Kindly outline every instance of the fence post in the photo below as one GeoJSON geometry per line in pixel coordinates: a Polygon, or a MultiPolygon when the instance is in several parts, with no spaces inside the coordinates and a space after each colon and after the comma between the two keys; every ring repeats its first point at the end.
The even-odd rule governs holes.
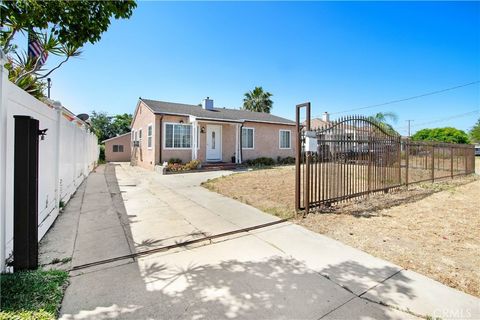
{"type": "MultiPolygon", "coordinates": [[[[305,192],[304,198],[305,204],[305,214],[306,216],[309,212],[310,202],[310,169],[311,152],[305,152],[306,163],[305,168],[305,180],[306,178],[304,190],[305,192]]],[[[311,120],[310,103],[306,103],[306,131],[310,131],[311,129],[311,120]]]]}
{"type": "Polygon", "coordinates": [[[432,169],[431,176],[432,183],[434,182],[435,176],[435,147],[436,146],[432,145],[432,156],[431,165],[432,169]]]}
{"type": "Polygon", "coordinates": [[[7,93],[8,71],[4,66],[6,60],[3,52],[0,48],[0,124],[0,179],[0,272],[4,272],[6,269],[6,237],[6,175],[7,171],[6,169],[7,147],[7,93]]]}
{"type": "Polygon", "coordinates": [[[452,180],[454,176],[453,172],[454,164],[453,166],[454,155],[453,157],[454,153],[454,148],[455,147],[451,146],[451,162],[450,166],[451,174],[451,178],[452,180]]]}
{"type": "Polygon", "coordinates": [[[465,174],[468,174],[468,158],[467,149],[466,147],[462,148],[464,149],[465,167],[465,174]]]}
{"type": "Polygon", "coordinates": [[[408,189],[409,181],[409,166],[410,148],[410,141],[408,140],[406,140],[406,149],[405,147],[406,153],[406,171],[405,169],[406,174],[405,179],[405,184],[408,189]]]}
{"type": "Polygon", "coordinates": [[[402,159],[402,141],[401,137],[398,137],[398,159],[399,163],[398,170],[398,184],[400,185],[402,184],[401,177],[402,159]]]}
{"type": "Polygon", "coordinates": [[[59,213],[60,207],[61,194],[60,185],[60,156],[61,136],[62,136],[60,132],[61,128],[62,110],[62,105],[58,102],[53,102],[56,113],[56,118],[57,124],[56,122],[55,153],[55,167],[56,165],[55,172],[55,208],[57,209],[57,213],[59,213]]]}
{"type": "Polygon", "coordinates": [[[28,116],[15,115],[14,160],[14,235],[13,242],[14,248],[13,252],[14,258],[14,271],[34,269],[38,268],[38,161],[39,155],[38,151],[39,145],[39,121],[28,116]]]}
{"type": "Polygon", "coordinates": [[[372,152],[371,147],[372,149],[371,142],[371,138],[369,135],[368,146],[368,160],[367,179],[367,195],[371,194],[370,193],[371,187],[371,174],[372,156],[372,152]]]}
{"type": "Polygon", "coordinates": [[[296,152],[295,163],[295,215],[297,215],[300,209],[300,169],[301,147],[301,143],[300,120],[300,107],[296,105],[296,147],[295,154],[296,152]]]}

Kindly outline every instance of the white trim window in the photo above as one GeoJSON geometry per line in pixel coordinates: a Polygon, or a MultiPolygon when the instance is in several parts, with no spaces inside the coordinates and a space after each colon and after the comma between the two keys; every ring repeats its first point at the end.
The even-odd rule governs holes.
{"type": "Polygon", "coordinates": [[[254,128],[243,127],[242,130],[242,149],[254,149],[254,128]]]}
{"type": "Polygon", "coordinates": [[[113,150],[111,150],[115,153],[118,152],[123,153],[124,151],[124,146],[122,145],[113,145],[113,150]]]}
{"type": "Polygon", "coordinates": [[[279,130],[279,148],[282,149],[291,149],[291,131],[289,130],[279,130]]]}
{"type": "Polygon", "coordinates": [[[142,140],[142,129],[141,127],[138,131],[138,139],[140,143],[142,140]]]}
{"type": "Polygon", "coordinates": [[[190,149],[192,146],[192,126],[189,124],[169,123],[165,123],[164,132],[164,149],[190,149]]]}
{"type": "Polygon", "coordinates": [[[150,123],[147,127],[147,147],[148,149],[152,149],[153,143],[153,125],[151,124],[150,123]]]}

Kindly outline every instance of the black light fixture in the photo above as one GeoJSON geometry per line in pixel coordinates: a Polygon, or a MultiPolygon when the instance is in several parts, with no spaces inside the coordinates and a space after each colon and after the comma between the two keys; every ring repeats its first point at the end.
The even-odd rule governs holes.
{"type": "Polygon", "coordinates": [[[182,120],[180,120],[179,123],[184,123],[184,121],[182,120]]]}
{"type": "Polygon", "coordinates": [[[205,133],[205,127],[202,126],[200,131],[201,133],[205,133]]]}

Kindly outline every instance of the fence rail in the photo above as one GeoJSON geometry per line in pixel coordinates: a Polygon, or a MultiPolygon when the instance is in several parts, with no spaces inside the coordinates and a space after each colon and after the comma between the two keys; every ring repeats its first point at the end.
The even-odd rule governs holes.
{"type": "Polygon", "coordinates": [[[358,197],[363,197],[376,192],[387,192],[391,189],[416,183],[470,174],[475,172],[475,157],[473,145],[466,145],[431,142],[420,142],[403,139],[390,128],[367,117],[357,116],[344,117],[332,122],[327,122],[321,127],[311,128],[310,113],[310,103],[297,105],[297,126],[296,183],[296,212],[303,210],[307,213],[311,209],[358,197]],[[306,109],[307,120],[300,124],[300,111],[302,107],[306,109]]]}

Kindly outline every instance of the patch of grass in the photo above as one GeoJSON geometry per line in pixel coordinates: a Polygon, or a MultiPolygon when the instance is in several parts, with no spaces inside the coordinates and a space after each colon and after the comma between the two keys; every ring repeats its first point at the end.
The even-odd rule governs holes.
{"type": "Polygon", "coordinates": [[[60,258],[56,258],[52,259],[53,260],[49,263],[52,264],[57,264],[59,263],[64,264],[69,262],[73,259],[70,257],[66,257],[61,259],[60,258]]]}
{"type": "Polygon", "coordinates": [[[68,273],[60,270],[51,270],[47,271],[41,270],[18,272],[11,274],[2,274],[0,277],[1,291],[0,290],[2,311],[0,311],[0,320],[9,319],[16,319],[20,320],[27,319],[37,319],[41,320],[52,319],[56,319],[65,289],[68,283],[68,273]]]}

